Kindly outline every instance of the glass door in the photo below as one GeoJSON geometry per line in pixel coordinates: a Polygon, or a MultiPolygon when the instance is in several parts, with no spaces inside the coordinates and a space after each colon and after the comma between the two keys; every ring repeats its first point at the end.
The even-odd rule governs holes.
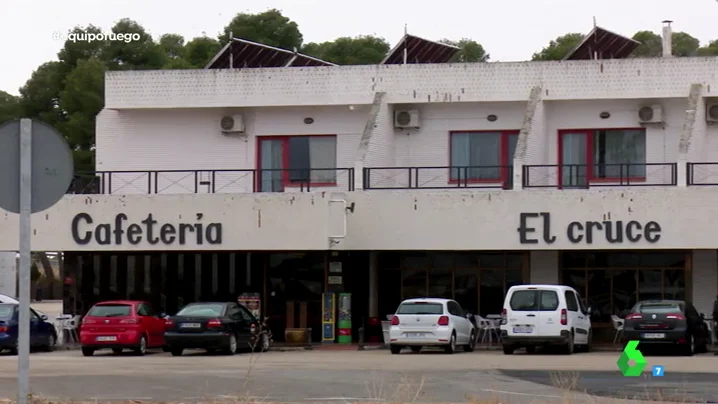
{"type": "Polygon", "coordinates": [[[585,132],[567,132],[560,134],[560,141],[561,151],[560,160],[561,164],[559,170],[560,184],[562,188],[586,188],[588,185],[587,142],[588,134],[585,132]]]}
{"type": "Polygon", "coordinates": [[[283,171],[284,143],[283,139],[260,139],[260,162],[259,185],[259,192],[284,192],[283,175],[283,171]]]}

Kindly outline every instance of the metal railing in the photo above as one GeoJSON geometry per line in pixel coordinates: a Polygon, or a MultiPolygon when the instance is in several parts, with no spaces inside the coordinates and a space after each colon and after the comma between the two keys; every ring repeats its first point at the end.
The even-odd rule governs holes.
{"type": "Polygon", "coordinates": [[[68,190],[68,194],[176,194],[199,193],[245,193],[268,192],[306,192],[318,188],[335,187],[353,192],[355,180],[353,168],[337,168],[335,169],[279,169],[199,170],[161,170],[139,171],[104,171],[76,174],[68,190]]]}
{"type": "Polygon", "coordinates": [[[648,186],[677,186],[677,163],[644,163],[642,164],[602,164],[590,166],[585,164],[543,165],[524,165],[522,169],[522,188],[549,188],[572,189],[584,189],[598,187],[625,187],[648,186]]]}
{"type": "Polygon", "coordinates": [[[444,166],[438,167],[380,167],[364,168],[363,175],[363,189],[368,190],[382,189],[386,190],[397,189],[443,189],[466,188],[501,189],[511,189],[513,185],[513,166],[465,166],[459,167],[444,166]]]}
{"type": "Polygon", "coordinates": [[[687,186],[714,186],[718,185],[718,162],[704,162],[690,163],[687,163],[687,186]]]}

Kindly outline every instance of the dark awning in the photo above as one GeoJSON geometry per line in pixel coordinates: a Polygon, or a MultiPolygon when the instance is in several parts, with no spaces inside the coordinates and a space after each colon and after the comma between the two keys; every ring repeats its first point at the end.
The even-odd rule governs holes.
{"type": "Polygon", "coordinates": [[[404,57],[406,49],[406,64],[412,64],[439,63],[448,63],[460,49],[456,46],[428,40],[411,35],[406,34],[384,59],[380,64],[404,64],[404,57]]]}
{"type": "Polygon", "coordinates": [[[619,59],[628,57],[641,43],[625,36],[622,36],[600,27],[595,27],[592,31],[584,37],[580,44],[565,56],[563,60],[590,60],[595,58],[600,59],[619,59]]]}
{"type": "Polygon", "coordinates": [[[233,38],[223,49],[218,52],[205,68],[210,69],[247,68],[278,67],[326,66],[334,66],[335,64],[303,54],[238,38],[233,38]]]}

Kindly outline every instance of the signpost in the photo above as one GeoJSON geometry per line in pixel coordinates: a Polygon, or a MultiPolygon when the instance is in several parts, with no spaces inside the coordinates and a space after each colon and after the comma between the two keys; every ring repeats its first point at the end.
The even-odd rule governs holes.
{"type": "Polygon", "coordinates": [[[64,138],[51,126],[41,122],[28,119],[8,121],[0,126],[0,208],[19,215],[19,251],[20,255],[19,278],[19,297],[18,378],[18,404],[27,404],[29,392],[30,312],[31,256],[31,214],[40,212],[54,205],[67,191],[72,181],[74,169],[72,153],[64,138]]]}

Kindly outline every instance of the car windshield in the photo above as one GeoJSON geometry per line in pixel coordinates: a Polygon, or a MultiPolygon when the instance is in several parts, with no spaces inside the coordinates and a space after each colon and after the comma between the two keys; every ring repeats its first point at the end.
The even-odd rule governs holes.
{"type": "Polygon", "coordinates": [[[421,302],[409,302],[405,303],[402,303],[399,307],[396,314],[409,315],[439,315],[443,314],[443,306],[441,303],[421,302]]]}
{"type": "Polygon", "coordinates": [[[14,307],[13,305],[5,304],[0,304],[0,320],[6,320],[12,318],[13,313],[14,311],[14,307]]]}
{"type": "Polygon", "coordinates": [[[177,316],[205,317],[218,317],[223,315],[224,309],[224,304],[192,304],[194,305],[189,305],[180,310],[177,314],[177,316]]]}
{"type": "Polygon", "coordinates": [[[633,312],[638,313],[655,313],[659,314],[664,313],[680,313],[683,311],[681,305],[677,303],[639,303],[634,307],[633,312]]]}
{"type": "Polygon", "coordinates": [[[103,304],[99,305],[95,305],[88,313],[87,316],[92,317],[115,317],[130,316],[131,312],[131,306],[126,304],[103,304]]]}

